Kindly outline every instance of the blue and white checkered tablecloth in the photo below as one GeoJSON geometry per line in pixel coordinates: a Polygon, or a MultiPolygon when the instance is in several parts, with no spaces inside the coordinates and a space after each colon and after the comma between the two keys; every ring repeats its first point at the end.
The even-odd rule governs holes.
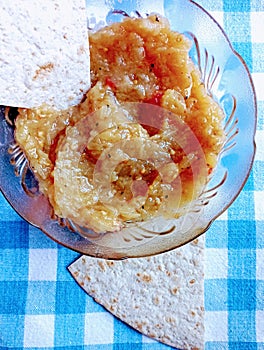
{"type": "MultiPolygon", "coordinates": [[[[257,151],[252,171],[242,192],[233,204],[211,227],[206,235],[205,296],[206,324],[206,349],[226,349],[247,350],[264,349],[264,166],[264,0],[199,0],[198,3],[208,10],[224,28],[235,48],[245,60],[252,74],[258,98],[257,151]]],[[[97,304],[77,285],[66,268],[77,258],[78,254],[56,244],[35,228],[30,226],[17,215],[1,195],[0,200],[0,349],[44,349],[101,350],[134,349],[151,350],[170,349],[166,346],[148,339],[113,317],[97,304]]]]}

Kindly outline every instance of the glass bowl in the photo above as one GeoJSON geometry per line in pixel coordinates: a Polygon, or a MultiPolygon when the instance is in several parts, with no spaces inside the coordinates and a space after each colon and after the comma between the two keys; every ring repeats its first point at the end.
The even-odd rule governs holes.
{"type": "Polygon", "coordinates": [[[150,5],[137,1],[116,1],[91,1],[87,7],[87,16],[90,29],[121,20],[124,15],[132,16],[154,12],[163,12],[170,22],[172,29],[185,34],[192,40],[193,44],[190,54],[193,60],[200,70],[204,83],[208,90],[221,105],[225,113],[224,127],[227,135],[227,140],[220,155],[218,163],[203,192],[184,215],[177,219],[169,220],[160,217],[149,221],[138,223],[130,223],[119,232],[100,234],[81,228],[68,220],[54,218],[52,209],[48,201],[38,190],[38,185],[20,148],[14,143],[14,128],[11,120],[13,111],[9,110],[9,123],[6,117],[8,109],[2,106],[0,116],[0,188],[9,203],[26,221],[40,229],[52,239],[62,245],[78,252],[91,256],[112,259],[121,259],[129,257],[141,257],[161,253],[178,247],[194,239],[206,231],[214,220],[220,215],[231,205],[242,189],[247,179],[252,166],[255,152],[255,144],[254,140],[256,125],[256,98],[250,74],[243,60],[233,49],[224,31],[217,23],[203,8],[191,1],[179,0],[167,0],[150,5]],[[120,11],[114,14],[113,9],[120,11]]]}

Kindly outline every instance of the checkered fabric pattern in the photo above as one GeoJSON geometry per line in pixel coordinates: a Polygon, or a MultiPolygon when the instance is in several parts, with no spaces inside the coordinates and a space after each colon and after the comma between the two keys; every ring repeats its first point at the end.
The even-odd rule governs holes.
{"type": "Polygon", "coordinates": [[[235,349],[239,350],[264,349],[264,204],[264,113],[264,2],[252,0],[240,1],[220,1],[208,2],[204,0],[199,3],[209,10],[224,28],[237,52],[244,58],[252,74],[258,101],[258,120],[256,138],[257,150],[255,160],[251,174],[241,194],[230,208],[213,226],[208,232],[206,238],[206,252],[207,262],[205,268],[206,349],[235,349]]]}
{"type": "MultiPolygon", "coordinates": [[[[257,152],[253,169],[243,190],[235,202],[211,227],[206,236],[205,299],[206,321],[206,349],[259,350],[264,348],[264,175],[264,2],[259,0],[199,0],[198,2],[212,14],[225,29],[234,47],[245,60],[252,74],[258,98],[257,152]]],[[[77,258],[78,254],[62,247],[50,240],[42,233],[22,220],[0,194],[0,349],[40,349],[104,350],[133,349],[152,350],[169,349],[169,347],[146,338],[106,312],[102,307],[94,302],[73,280],[66,267],[77,258]]]]}

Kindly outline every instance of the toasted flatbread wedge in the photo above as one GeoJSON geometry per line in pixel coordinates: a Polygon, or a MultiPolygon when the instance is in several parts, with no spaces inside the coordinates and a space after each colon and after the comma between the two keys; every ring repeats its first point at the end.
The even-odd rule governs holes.
{"type": "Polygon", "coordinates": [[[1,44],[0,55],[0,105],[30,108],[38,107],[42,105],[50,106],[55,109],[63,109],[79,103],[90,86],[90,67],[87,22],[85,0],[47,0],[43,1],[33,0],[29,1],[18,0],[14,1],[1,1],[0,40],[1,44]]]}
{"type": "Polygon", "coordinates": [[[204,349],[204,343],[204,238],[202,237],[190,243],[173,251],[147,258],[131,259],[120,261],[111,261],[83,256],[69,266],[69,271],[81,287],[99,303],[114,315],[143,334],[164,343],[180,349],[204,349]]]}

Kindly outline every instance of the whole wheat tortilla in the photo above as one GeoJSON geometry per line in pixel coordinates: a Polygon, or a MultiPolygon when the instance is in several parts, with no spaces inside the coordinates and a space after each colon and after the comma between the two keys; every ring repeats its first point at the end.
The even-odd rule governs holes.
{"type": "Polygon", "coordinates": [[[99,303],[114,315],[145,335],[164,343],[182,349],[204,349],[204,299],[203,295],[204,281],[204,238],[202,237],[174,251],[151,257],[118,261],[105,260],[83,256],[69,266],[69,271],[81,287],[99,303]]]}
{"type": "Polygon", "coordinates": [[[30,108],[38,107],[44,104],[57,109],[64,109],[71,105],[79,103],[90,86],[90,66],[87,24],[85,0],[47,0],[43,1],[35,0],[18,0],[14,1],[4,0],[1,4],[0,37],[1,46],[0,55],[0,105],[30,108]]]}

